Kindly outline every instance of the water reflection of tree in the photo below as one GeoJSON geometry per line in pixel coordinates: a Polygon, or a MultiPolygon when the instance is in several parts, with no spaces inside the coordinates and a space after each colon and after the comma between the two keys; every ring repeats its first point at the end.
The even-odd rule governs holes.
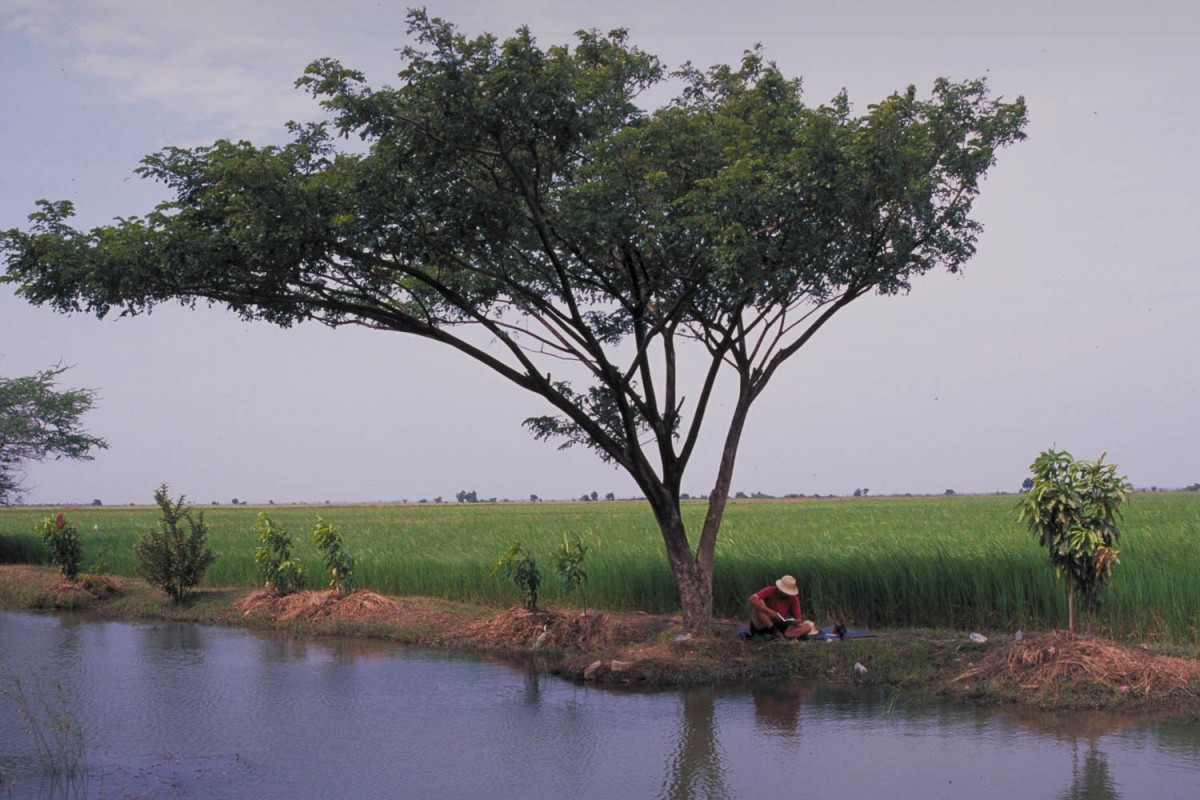
{"type": "Polygon", "coordinates": [[[683,691],[683,718],[672,761],[668,765],[668,772],[661,796],[665,800],[693,800],[697,798],[720,800],[734,796],[726,784],[723,762],[719,748],[714,710],[715,692],[711,687],[683,691]]]}
{"type": "Polygon", "coordinates": [[[1073,749],[1072,784],[1067,791],[1058,796],[1064,800],[1118,800],[1119,796],[1109,774],[1109,768],[1103,753],[1095,745],[1094,741],[1088,743],[1087,753],[1081,769],[1078,758],[1077,745],[1073,749]]]}
{"type": "Polygon", "coordinates": [[[1096,744],[1102,736],[1118,732],[1135,721],[1128,716],[1105,712],[1076,712],[1062,715],[1045,713],[1032,709],[1016,709],[1004,715],[1021,726],[1071,744],[1072,752],[1071,787],[1057,796],[1063,800],[1117,800],[1120,796],[1110,776],[1107,759],[1096,744]],[[1079,754],[1080,744],[1086,745],[1086,753],[1081,764],[1079,754]]]}

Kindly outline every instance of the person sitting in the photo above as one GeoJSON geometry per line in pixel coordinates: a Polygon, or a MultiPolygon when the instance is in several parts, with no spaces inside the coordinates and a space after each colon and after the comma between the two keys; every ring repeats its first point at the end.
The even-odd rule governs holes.
{"type": "Polygon", "coordinates": [[[766,635],[772,638],[780,634],[787,639],[796,639],[818,633],[818,629],[814,622],[802,619],[802,612],[798,597],[799,592],[795,578],[790,575],[784,575],[773,584],[751,595],[748,601],[751,607],[750,630],[751,635],[766,635]]]}

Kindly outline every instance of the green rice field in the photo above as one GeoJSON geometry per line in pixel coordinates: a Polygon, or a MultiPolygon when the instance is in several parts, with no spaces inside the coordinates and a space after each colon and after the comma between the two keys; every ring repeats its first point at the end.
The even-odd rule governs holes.
{"type": "MultiPolygon", "coordinates": [[[[941,627],[959,630],[1010,631],[1066,625],[1065,593],[1032,535],[1017,520],[1016,495],[731,501],[717,547],[714,594],[717,616],[738,618],[745,613],[747,596],[785,572],[797,575],[805,614],[823,623],[839,620],[866,627],[941,627]]],[[[210,528],[209,543],[220,555],[205,577],[208,585],[254,587],[255,516],[263,510],[292,534],[297,557],[306,563],[310,587],[322,586],[322,565],[307,536],[317,513],[340,527],[348,550],[357,559],[359,586],[385,593],[438,596],[497,606],[519,603],[517,588],[488,572],[489,565],[516,538],[537,556],[543,575],[542,606],[589,607],[662,613],[678,609],[661,537],[644,501],[581,503],[232,506],[198,506],[210,528]],[[585,595],[564,596],[553,572],[553,555],[565,536],[578,535],[587,546],[585,595]]],[[[1137,493],[1126,507],[1118,566],[1097,618],[1096,633],[1121,638],[1200,642],[1200,492],[1137,493]]],[[[86,507],[61,508],[82,533],[85,570],[128,576],[134,575],[133,542],[156,524],[156,507],[86,507]]],[[[0,508],[0,562],[44,562],[43,549],[33,533],[35,522],[61,509],[42,507],[0,508]]],[[[695,500],[684,504],[690,529],[698,529],[706,505],[695,500]]]]}

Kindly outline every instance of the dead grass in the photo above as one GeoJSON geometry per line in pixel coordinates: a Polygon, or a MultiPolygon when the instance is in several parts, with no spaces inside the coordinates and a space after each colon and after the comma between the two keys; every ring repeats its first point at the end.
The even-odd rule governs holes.
{"type": "Polygon", "coordinates": [[[359,591],[341,597],[335,591],[304,591],[280,596],[268,591],[259,590],[243,596],[234,603],[246,616],[253,615],[265,616],[280,622],[303,621],[315,622],[328,620],[355,623],[374,622],[384,622],[399,615],[402,606],[398,601],[370,591],[359,591]]]}
{"type": "Polygon", "coordinates": [[[657,636],[669,627],[670,621],[646,614],[613,614],[595,611],[586,614],[552,611],[530,611],[516,606],[489,618],[476,620],[467,625],[463,633],[468,638],[487,643],[496,649],[519,650],[566,650],[581,649],[594,650],[646,641],[657,636]]]}
{"type": "Polygon", "coordinates": [[[1044,704],[1054,698],[1061,698],[1053,705],[1068,705],[1072,695],[1088,705],[1088,699],[1103,695],[1138,695],[1166,700],[1175,697],[1200,698],[1200,660],[1156,654],[1097,638],[1070,634],[1065,631],[1051,631],[993,650],[971,667],[953,677],[947,684],[948,691],[970,691],[971,684],[987,686],[989,690],[1044,704]]]}

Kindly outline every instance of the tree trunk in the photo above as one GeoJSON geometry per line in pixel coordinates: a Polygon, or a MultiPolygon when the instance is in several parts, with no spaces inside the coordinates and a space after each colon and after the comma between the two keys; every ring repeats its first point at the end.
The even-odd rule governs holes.
{"type": "Polygon", "coordinates": [[[745,383],[731,418],[714,487],[709,499],[709,509],[702,527],[694,555],[679,511],[678,485],[674,489],[661,485],[651,502],[664,537],[668,558],[678,590],[684,632],[704,636],[713,630],[713,560],[715,545],[728,498],[738,446],[753,396],[745,383]]]}
{"type": "Polygon", "coordinates": [[[683,630],[694,635],[705,635],[711,631],[713,611],[711,560],[706,564],[700,561],[692,554],[677,502],[672,502],[668,491],[664,490],[653,504],[665,543],[669,564],[676,583],[682,616],[683,630]]]}
{"type": "Polygon", "coordinates": [[[705,570],[693,559],[689,559],[688,563],[681,565],[679,569],[673,568],[679,592],[683,631],[695,635],[705,635],[712,632],[713,610],[712,575],[711,570],[705,570]]]}
{"type": "Polygon", "coordinates": [[[1068,607],[1068,633],[1073,635],[1074,629],[1073,596],[1074,597],[1072,577],[1069,568],[1066,575],[1067,581],[1068,607]]]}

